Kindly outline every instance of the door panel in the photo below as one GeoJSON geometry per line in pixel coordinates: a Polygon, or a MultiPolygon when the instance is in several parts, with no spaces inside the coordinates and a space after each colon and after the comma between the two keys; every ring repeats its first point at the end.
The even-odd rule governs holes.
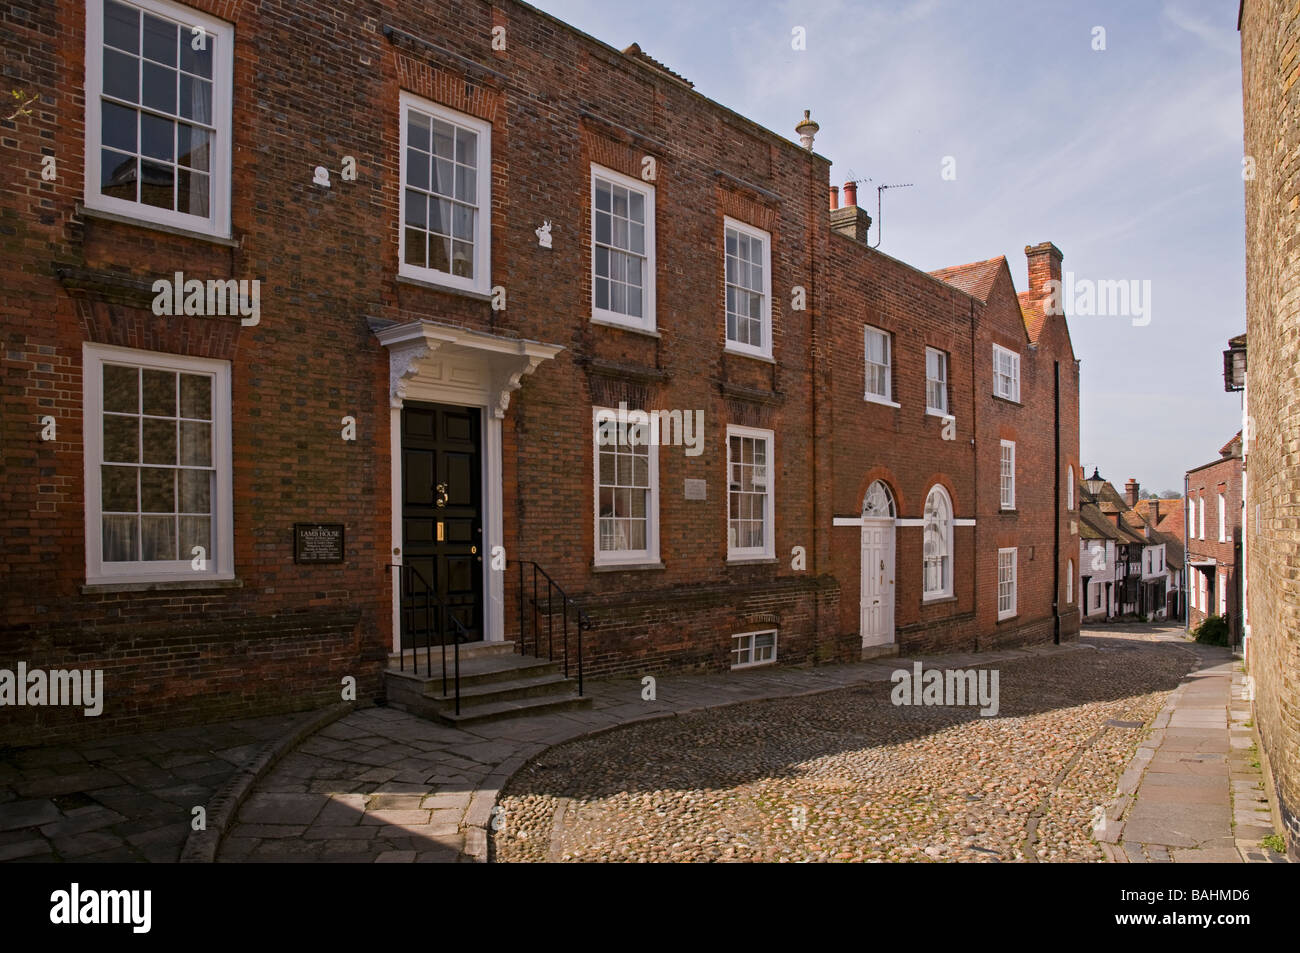
{"type": "Polygon", "coordinates": [[[412,592],[403,592],[401,645],[404,649],[424,644],[427,629],[434,644],[438,644],[444,631],[449,642],[455,633],[450,621],[453,616],[469,630],[471,640],[483,639],[482,523],[480,415],[477,409],[408,402],[401,413],[403,563],[415,567],[437,592],[446,608],[434,607],[427,624],[423,615],[423,602],[412,592]],[[413,614],[404,610],[413,604],[421,609],[413,614]]]}
{"type": "Polygon", "coordinates": [[[861,563],[861,593],[860,630],[864,646],[891,644],[894,640],[894,597],[895,589],[894,566],[894,524],[892,520],[864,520],[862,532],[861,563]]]}

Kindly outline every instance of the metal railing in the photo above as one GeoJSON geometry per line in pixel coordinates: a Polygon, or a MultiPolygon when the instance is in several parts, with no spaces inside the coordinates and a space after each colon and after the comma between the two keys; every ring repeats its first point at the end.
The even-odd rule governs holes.
{"type": "Polygon", "coordinates": [[[546,621],[546,658],[555,661],[555,615],[559,614],[561,622],[561,649],[565,678],[570,676],[569,630],[572,615],[576,636],[576,669],[579,697],[584,693],[583,632],[594,626],[589,616],[549,575],[537,562],[530,560],[512,560],[518,567],[519,603],[519,651],[521,655],[528,655],[529,629],[526,625],[526,618],[531,617],[532,655],[539,658],[543,656],[541,618],[544,613],[546,621]],[[527,572],[531,572],[531,595],[526,577],[527,572]],[[542,582],[546,588],[544,602],[540,594],[542,582]]]}
{"type": "MultiPolygon", "coordinates": [[[[386,564],[385,571],[400,570],[400,598],[402,629],[411,636],[413,672],[418,675],[418,647],[415,643],[416,623],[423,615],[425,640],[426,676],[432,677],[431,659],[434,629],[436,629],[441,650],[442,697],[448,697],[447,634],[442,625],[443,615],[452,622],[453,666],[453,683],[456,715],[460,715],[460,643],[469,641],[469,631],[450,611],[431,584],[415,566],[402,564],[386,564]]],[[[405,671],[405,647],[399,639],[399,670],[405,671]]]]}

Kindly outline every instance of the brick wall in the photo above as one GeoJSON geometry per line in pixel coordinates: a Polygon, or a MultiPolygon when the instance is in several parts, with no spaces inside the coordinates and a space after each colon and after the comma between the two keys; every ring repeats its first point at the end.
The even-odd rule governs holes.
{"type": "Polygon", "coordinates": [[[1300,593],[1296,587],[1295,567],[1300,560],[1300,530],[1295,501],[1300,498],[1300,474],[1294,454],[1300,434],[1297,370],[1300,366],[1300,340],[1294,332],[1300,320],[1300,262],[1293,249],[1300,205],[1300,86],[1295,83],[1295,59],[1300,46],[1300,10],[1285,0],[1245,0],[1241,10],[1245,151],[1255,161],[1255,179],[1245,182],[1249,414],[1254,418],[1255,434],[1248,446],[1247,500],[1250,643],[1250,670],[1256,682],[1255,719],[1272,778],[1292,859],[1300,858],[1300,679],[1295,666],[1300,654],[1300,593]]]}
{"type": "Polygon", "coordinates": [[[1195,535],[1189,538],[1190,563],[1214,561],[1215,566],[1208,571],[1207,583],[1212,582],[1213,589],[1207,586],[1208,611],[1202,607],[1200,599],[1200,577],[1206,572],[1192,568],[1190,578],[1196,590],[1196,606],[1189,604],[1191,628],[1196,628],[1207,616],[1220,615],[1220,593],[1225,594],[1226,612],[1232,626],[1233,640],[1239,644],[1241,639],[1240,624],[1239,583],[1234,543],[1241,531],[1242,460],[1234,455],[1187,472],[1188,504],[1196,507],[1195,535]],[[1224,501],[1224,541],[1219,538],[1219,503],[1221,493],[1224,501]],[[1204,504],[1204,540],[1200,521],[1202,500],[1204,504]]]}
{"type": "MultiPolygon", "coordinates": [[[[362,699],[374,694],[392,635],[388,562],[399,543],[391,532],[389,357],[370,324],[425,319],[564,346],[514,393],[502,423],[504,542],[509,558],[537,559],[596,620],[584,643],[592,674],[728,666],[732,633],[776,626],[781,661],[846,659],[858,652],[859,538],[832,518],[859,513],[870,473],[887,474],[905,518],[919,518],[928,486],[947,485],[959,516],[980,525],[955,529],[955,600],[920,603],[920,528],[898,529],[898,637],[905,652],[1052,638],[1052,365],[1062,363],[1062,456],[1077,461],[1077,374],[1063,320],[1048,321],[1032,347],[1007,273],[986,303],[830,231],[826,208],[828,161],[700,96],[679,80],[518,3],[193,3],[235,24],[232,241],[205,240],[83,213],[85,7],[69,1],[10,5],[3,13],[6,87],[40,89],[32,115],[0,123],[0,161],[17,173],[0,181],[0,239],[5,251],[0,394],[0,536],[4,541],[0,658],[57,667],[76,661],[105,668],[114,703],[100,720],[6,714],[5,741],[107,730],[166,717],[173,722],[251,711],[305,708],[337,696],[340,678],[356,675],[362,699]],[[231,362],[235,584],[86,589],[80,348],[89,341],[231,362]],[[506,289],[508,308],[398,279],[400,99],[404,89],[492,124],[492,283],[506,289]],[[591,408],[624,400],[634,407],[704,411],[706,448],[700,456],[659,448],[661,568],[609,571],[595,568],[591,408]],[[591,323],[590,164],[639,177],[647,156],[656,161],[657,327],[653,336],[591,323]],[[775,560],[742,565],[727,562],[726,424],[775,431],[775,560]],[[772,362],[724,352],[722,234],[726,215],[771,233],[772,362]],[[261,280],[262,322],[245,328],[235,318],[155,317],[139,289],[178,270],[192,276],[261,280]],[[895,331],[900,410],[862,406],[862,330],[869,321],[895,331]],[[958,440],[944,443],[924,409],[924,344],[948,350],[958,440]],[[295,520],[345,523],[346,561],[324,567],[293,564],[291,528],[295,520]],[[991,341],[1006,341],[1022,354],[1022,405],[1004,407],[992,398],[991,341]],[[1021,546],[1019,616],[996,622],[996,546],[1021,546]],[[1018,435],[1018,513],[997,515],[997,443],[1007,429],[1018,435]],[[38,417],[56,416],[58,440],[40,441],[38,417]],[[707,500],[685,499],[684,480],[705,480],[707,500]],[[315,165],[336,171],[330,190],[311,185],[315,165]],[[533,229],[550,220],[555,247],[541,250],[533,229]],[[355,183],[337,175],[344,154],[358,159],[355,183]],[[339,439],[342,416],[357,418],[356,442],[339,439]],[[58,159],[57,181],[40,180],[44,154],[58,159]],[[506,49],[491,49],[492,27],[506,27],[506,49]],[[418,38],[389,42],[386,25],[418,38]],[[806,307],[792,308],[794,287],[804,289],[806,307]]],[[[1066,513],[1060,513],[1062,562],[1077,549],[1066,513]]],[[[517,602],[507,585],[506,638],[517,635],[517,602]]]]}

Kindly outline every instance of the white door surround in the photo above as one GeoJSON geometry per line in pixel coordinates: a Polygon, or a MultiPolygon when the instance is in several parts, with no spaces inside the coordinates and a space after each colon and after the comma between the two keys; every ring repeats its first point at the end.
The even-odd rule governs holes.
{"type": "MultiPolygon", "coordinates": [[[[479,408],[482,414],[482,493],[484,540],[484,641],[504,640],[504,573],[491,568],[493,552],[503,544],[502,422],[513,391],[520,388],[522,378],[564,349],[560,346],[524,339],[507,337],[426,320],[377,327],[375,336],[390,352],[390,422],[392,562],[401,564],[402,525],[401,520],[401,408],[406,400],[479,408]]],[[[398,574],[393,572],[392,589],[393,647],[396,652],[400,633],[400,595],[398,574]]]]}

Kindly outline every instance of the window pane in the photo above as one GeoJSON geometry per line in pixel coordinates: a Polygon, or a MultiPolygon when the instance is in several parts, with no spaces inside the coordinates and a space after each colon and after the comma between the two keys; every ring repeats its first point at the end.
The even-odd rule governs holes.
{"type": "Polygon", "coordinates": [[[193,550],[194,546],[202,546],[207,559],[212,559],[214,554],[211,539],[210,530],[211,518],[204,516],[183,516],[179,518],[180,538],[180,558],[192,559],[194,555],[193,550]]]}
{"type": "Polygon", "coordinates": [[[437,119],[432,119],[431,123],[433,134],[433,153],[443,159],[451,160],[454,156],[454,143],[455,127],[448,123],[437,119]]]}
{"type": "Polygon", "coordinates": [[[153,61],[174,67],[177,63],[178,32],[176,24],[145,13],[143,25],[144,56],[153,61]]]}
{"type": "Polygon", "coordinates": [[[175,372],[152,369],[144,369],[142,375],[144,401],[143,406],[145,414],[159,416],[176,416],[176,398],[177,376],[175,372]]]}
{"type": "Polygon", "coordinates": [[[596,210],[608,212],[611,207],[610,185],[607,183],[598,179],[596,186],[595,197],[596,210]]]}
{"type": "Polygon", "coordinates": [[[195,36],[191,30],[185,30],[181,35],[181,51],[180,64],[182,69],[186,71],[208,79],[213,78],[212,69],[213,57],[217,41],[217,37],[210,33],[203,33],[202,49],[194,49],[195,36]]]}
{"type": "Polygon", "coordinates": [[[142,423],[143,433],[143,462],[168,465],[176,465],[176,421],[169,419],[164,420],[145,418],[142,423]]]}
{"type": "Polygon", "coordinates": [[[104,562],[134,561],[138,559],[138,516],[103,516],[102,550],[104,562]]]}
{"type": "Polygon", "coordinates": [[[178,170],[177,187],[177,211],[204,217],[210,216],[210,176],[204,173],[183,170],[178,170]]]}
{"type": "Polygon", "coordinates": [[[141,511],[151,513],[175,513],[175,479],[176,469],[144,467],[140,472],[141,511]]]}
{"type": "Polygon", "coordinates": [[[474,274],[473,257],[473,245],[456,240],[453,244],[452,273],[462,277],[473,278],[474,274]]]}
{"type": "Polygon", "coordinates": [[[458,127],[456,131],[456,153],[455,158],[457,162],[473,168],[477,166],[477,133],[458,127]]]}
{"type": "Polygon", "coordinates": [[[180,470],[181,498],[180,511],[190,513],[211,513],[211,494],[212,472],[208,470],[180,470]]]}
{"type": "Polygon", "coordinates": [[[212,82],[182,74],[180,78],[180,92],[179,115],[209,125],[212,121],[212,82]]]}
{"type": "Polygon", "coordinates": [[[135,156],[125,156],[119,153],[104,149],[101,153],[101,194],[129,201],[135,201],[137,197],[137,160],[135,156]]]}
{"type": "Polygon", "coordinates": [[[424,193],[409,189],[405,193],[405,205],[404,222],[408,225],[418,226],[422,228],[427,227],[428,198],[424,193]]]}
{"type": "Polygon", "coordinates": [[[107,364],[103,368],[103,399],[105,412],[138,413],[140,409],[139,400],[139,373],[138,368],[107,364]]]}
{"type": "Polygon", "coordinates": [[[141,91],[141,102],[147,107],[166,113],[175,114],[177,98],[177,72],[173,69],[146,61],[143,64],[143,79],[141,91]]]}
{"type": "Polygon", "coordinates": [[[147,561],[173,560],[177,558],[175,541],[176,521],[175,516],[141,516],[141,559],[147,561]]]}
{"type": "Polygon", "coordinates": [[[209,170],[211,135],[207,130],[183,123],[178,123],[178,150],[180,163],[196,170],[205,171],[209,170]]]}
{"type": "Polygon", "coordinates": [[[430,150],[430,118],[413,110],[408,112],[407,139],[409,148],[421,150],[427,154],[430,150]]]}
{"type": "Polygon", "coordinates": [[[137,468],[131,467],[101,466],[101,507],[104,512],[120,512],[134,513],[138,511],[137,488],[137,468]]]}
{"type": "Polygon", "coordinates": [[[109,462],[121,462],[134,463],[139,462],[139,418],[134,416],[105,415],[103,422],[103,460],[109,462]]]}
{"type": "Polygon", "coordinates": [[[180,429],[180,464],[186,466],[212,466],[211,441],[211,424],[198,422],[181,421],[179,425],[180,429]]]}
{"type": "Polygon", "coordinates": [[[140,16],[139,11],[115,0],[106,0],[104,16],[104,34],[106,44],[133,53],[139,52],[140,16]]]}
{"type": "Polygon", "coordinates": [[[170,120],[145,113],[140,118],[141,150],[143,154],[152,158],[174,161],[174,146],[175,124],[170,120]]]}
{"type": "Polygon", "coordinates": [[[430,161],[427,155],[412,148],[408,148],[407,156],[406,179],[407,184],[418,189],[428,190],[430,182],[430,161]]]}
{"type": "Polygon", "coordinates": [[[141,189],[140,202],[153,206],[168,209],[174,209],[174,176],[173,167],[148,161],[141,159],[141,189]]]}
{"type": "Polygon", "coordinates": [[[430,235],[429,242],[429,262],[428,267],[441,271],[451,273],[451,246],[450,239],[430,235]]]}
{"type": "Polygon", "coordinates": [[[137,111],[106,101],[102,103],[101,118],[103,145],[127,152],[136,151],[137,111]]]}
{"type": "Polygon", "coordinates": [[[476,180],[476,174],[474,170],[458,165],[455,169],[455,197],[461,201],[477,205],[476,180]]]}

